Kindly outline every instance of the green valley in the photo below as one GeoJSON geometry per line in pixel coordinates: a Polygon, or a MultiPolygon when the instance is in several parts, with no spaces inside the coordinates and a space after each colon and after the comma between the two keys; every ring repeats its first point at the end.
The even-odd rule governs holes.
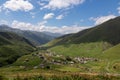
{"type": "Polygon", "coordinates": [[[38,46],[34,46],[29,40],[15,33],[11,32],[0,32],[0,80],[52,80],[119,80],[120,78],[120,17],[116,17],[116,18],[110,20],[97,26],[87,29],[84,30],[77,33],[69,34],[59,37],[43,45],[38,46]]]}

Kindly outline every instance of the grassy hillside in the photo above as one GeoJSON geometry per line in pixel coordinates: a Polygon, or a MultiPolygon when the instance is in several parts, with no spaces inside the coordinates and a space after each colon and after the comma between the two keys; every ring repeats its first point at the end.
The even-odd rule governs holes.
{"type": "MultiPolygon", "coordinates": [[[[116,55],[115,52],[112,53],[112,50],[105,51],[108,49],[109,49],[114,46],[120,43],[120,17],[116,17],[118,18],[112,19],[95,27],[81,31],[77,33],[73,34],[69,34],[58,38],[52,41],[45,45],[46,46],[53,52],[56,52],[58,54],[62,54],[66,56],[77,56],[98,57],[102,58],[106,59],[104,58],[108,58],[110,57],[112,59],[118,59],[119,57],[112,58],[113,55],[113,57],[118,55],[118,52],[116,55]],[[103,57],[99,57],[102,55],[103,55],[103,57]]],[[[116,48],[115,46],[116,51],[115,49],[114,51],[119,52],[120,47],[119,49],[119,47],[116,48]]]]}
{"type": "Polygon", "coordinates": [[[102,54],[102,58],[108,58],[112,57],[111,61],[112,60],[119,59],[120,57],[120,44],[117,45],[109,49],[104,51],[102,54]]]}
{"type": "Polygon", "coordinates": [[[117,45],[103,52],[100,56],[101,59],[106,59],[107,63],[107,66],[109,67],[107,67],[109,71],[116,72],[120,72],[120,44],[117,45]]]}
{"type": "Polygon", "coordinates": [[[19,58],[13,65],[16,66],[25,66],[32,67],[37,66],[41,63],[41,59],[40,58],[36,56],[32,56],[32,54],[28,54],[30,55],[26,55],[19,58]],[[27,60],[30,60],[28,62],[24,62],[27,60]]]}
{"type": "Polygon", "coordinates": [[[21,56],[32,52],[33,51],[33,47],[34,47],[28,40],[23,37],[16,35],[18,34],[7,32],[0,32],[0,66],[1,66],[13,63],[17,58],[21,56]]]}
{"type": "Polygon", "coordinates": [[[98,54],[98,57],[101,53],[111,47],[112,45],[106,42],[96,42],[94,43],[88,43],[74,44],[68,44],[56,46],[49,49],[50,51],[55,52],[58,54],[61,54],[67,56],[80,56],[95,57],[96,55],[96,58],[98,54]]]}
{"type": "Polygon", "coordinates": [[[80,57],[87,57],[98,58],[100,61],[96,63],[97,62],[92,62],[85,64],[80,65],[81,67],[88,68],[94,72],[98,72],[98,71],[107,73],[105,72],[119,73],[120,71],[120,43],[120,17],[116,17],[118,18],[112,19],[106,22],[95,27],[84,30],[74,34],[69,34],[58,38],[52,41],[45,45],[46,46],[48,47],[48,50],[52,51],[50,52],[55,52],[57,54],[61,54],[65,56],[80,57]]]}
{"type": "Polygon", "coordinates": [[[104,23],[89,29],[84,30],[74,34],[69,34],[58,38],[48,43],[47,46],[52,46],[64,44],[75,44],[84,43],[99,42],[101,41],[108,42],[111,44],[115,45],[119,43],[120,43],[120,36],[119,38],[120,34],[120,17],[116,17],[118,18],[112,19],[104,23]]]}

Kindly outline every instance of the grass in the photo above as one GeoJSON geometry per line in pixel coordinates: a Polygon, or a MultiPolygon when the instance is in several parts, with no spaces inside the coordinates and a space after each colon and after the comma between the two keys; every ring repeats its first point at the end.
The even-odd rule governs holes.
{"type": "Polygon", "coordinates": [[[49,70],[37,69],[31,70],[27,70],[23,71],[25,70],[20,70],[19,67],[12,67],[10,68],[0,68],[0,73],[1,71],[0,76],[1,74],[0,79],[1,80],[119,80],[120,78],[120,77],[112,74],[95,73],[93,71],[92,73],[88,72],[87,73],[77,72],[63,71],[49,70]]]}
{"type": "Polygon", "coordinates": [[[120,44],[117,45],[103,52],[100,57],[102,59],[106,59],[108,63],[109,64],[107,64],[110,71],[114,73],[119,72],[120,74],[120,67],[119,69],[120,65],[120,44]]]}
{"type": "Polygon", "coordinates": [[[27,55],[23,56],[16,61],[13,65],[16,66],[30,66],[28,67],[32,66],[30,67],[36,66],[40,64],[41,60],[40,58],[36,56],[32,56],[32,54],[27,55]],[[26,59],[30,61],[26,62],[25,61],[26,59]]]}
{"type": "Polygon", "coordinates": [[[120,58],[120,44],[117,45],[103,52],[101,57],[106,58],[108,58],[110,59],[108,60],[115,60],[120,58]],[[109,57],[111,56],[113,58],[110,58],[109,57]]]}
{"type": "MultiPolygon", "coordinates": [[[[62,45],[56,46],[49,49],[51,51],[56,53],[57,54],[61,54],[65,56],[71,56],[75,57],[77,56],[97,58],[101,61],[97,62],[88,62],[87,64],[83,64],[79,65],[81,69],[80,70],[80,71],[85,72],[90,71],[97,72],[114,73],[118,73],[119,75],[120,71],[120,54],[119,56],[120,50],[119,51],[120,47],[120,44],[119,44],[115,46],[111,47],[113,45],[108,44],[110,43],[104,42],[97,42],[93,43],[84,43],[78,44],[62,45]]],[[[65,70],[64,68],[63,70],[65,70]]]]}
{"type": "Polygon", "coordinates": [[[30,46],[26,44],[18,42],[18,43],[11,45],[6,45],[0,46],[0,56],[1,54],[0,59],[0,64],[1,62],[0,66],[7,65],[13,63],[15,61],[16,61],[17,58],[23,55],[31,53],[33,50],[34,49],[30,46]]]}
{"type": "MultiPolygon", "coordinates": [[[[37,56],[33,56],[32,54],[38,53],[38,51],[31,54],[23,56],[17,60],[14,64],[9,67],[6,67],[0,68],[0,78],[4,80],[12,79],[15,80],[119,80],[120,78],[119,73],[120,75],[120,66],[119,55],[119,51],[115,51],[119,49],[119,45],[115,46],[111,48],[110,49],[111,45],[106,43],[108,45],[102,45],[105,43],[101,42],[97,43],[86,43],[86,46],[85,43],[77,45],[74,44],[61,46],[61,47],[63,50],[67,48],[72,51],[74,47],[75,51],[71,52],[71,54],[69,50],[69,54],[65,54],[66,57],[67,55],[75,57],[74,55],[79,56],[93,57],[94,58],[98,57],[99,59],[100,60],[96,62],[92,61],[89,61],[89,62],[85,64],[81,64],[65,65],[51,65],[55,68],[49,69],[43,69],[37,68],[39,69],[33,69],[33,67],[38,65],[42,62],[41,61],[37,56]],[[81,51],[86,52],[86,54],[85,55],[79,54],[72,54],[75,52],[81,51]],[[88,52],[84,50],[86,49],[92,50],[94,51],[90,51],[95,55],[90,55],[90,53],[87,53],[88,52]],[[21,68],[19,67],[22,66],[27,66],[32,68],[25,68],[27,69],[21,68]],[[31,60],[26,63],[23,62],[27,59],[29,60],[31,60]],[[106,50],[102,47],[106,47],[107,50],[106,50]],[[108,59],[105,57],[109,56],[109,58],[108,59]],[[112,54],[113,53],[115,54],[114,57],[112,54]],[[95,49],[93,48],[97,49],[98,50],[94,50],[95,49]],[[104,53],[104,57],[102,56],[104,53]],[[115,57],[115,55],[116,55],[118,57],[115,57]],[[62,48],[63,47],[64,47],[66,48],[62,48]]],[[[44,53],[46,51],[40,51],[39,52],[44,53]]],[[[60,54],[62,53],[57,53],[60,54]]],[[[54,56],[53,58],[55,59],[54,56]]],[[[59,49],[58,47],[57,49],[59,49]]],[[[65,51],[64,53],[66,53],[65,51]]]]}
{"type": "Polygon", "coordinates": [[[82,56],[93,57],[97,55],[99,55],[105,50],[111,47],[111,45],[109,43],[105,42],[97,42],[93,43],[86,43],[76,44],[62,45],[56,46],[49,49],[50,51],[55,52],[58,54],[61,54],[67,56],[82,56]]]}
{"type": "Polygon", "coordinates": [[[80,70],[80,68],[78,68],[71,66],[63,66],[55,69],[61,71],[66,71],[75,72],[79,72],[80,70]]]}

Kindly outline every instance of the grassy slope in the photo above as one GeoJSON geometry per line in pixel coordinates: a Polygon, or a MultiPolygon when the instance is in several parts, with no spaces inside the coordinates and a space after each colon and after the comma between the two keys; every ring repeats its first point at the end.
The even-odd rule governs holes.
{"type": "Polygon", "coordinates": [[[13,33],[5,32],[0,32],[0,42],[1,40],[0,45],[0,66],[1,66],[13,63],[17,58],[21,56],[32,52],[33,50],[33,48],[30,42],[24,38],[17,35],[13,33]]]}
{"type": "Polygon", "coordinates": [[[50,50],[53,52],[55,52],[59,54],[61,54],[67,56],[82,56],[93,57],[97,55],[99,56],[103,51],[111,47],[111,44],[110,44],[106,42],[96,42],[94,43],[85,43],[77,44],[63,45],[56,46],[49,49],[50,50]]]}
{"type": "Polygon", "coordinates": [[[120,72],[120,44],[117,45],[105,51],[104,50],[104,54],[103,52],[102,55],[100,57],[107,60],[108,63],[107,64],[108,67],[107,67],[109,71],[116,72],[120,72]]]}
{"type": "Polygon", "coordinates": [[[120,36],[119,38],[120,34],[120,17],[117,17],[117,18],[110,20],[97,26],[84,30],[74,34],[69,34],[58,38],[52,41],[45,45],[48,46],[52,46],[52,47],[57,45],[72,44],[88,43],[95,42],[101,42],[99,41],[109,42],[111,44],[115,45],[119,43],[120,43],[120,36]]]}
{"type": "MultiPolygon", "coordinates": [[[[90,62],[86,64],[80,64],[79,66],[84,69],[81,70],[80,68],[78,71],[87,72],[85,69],[86,68],[90,69],[93,72],[100,72],[104,73],[108,72],[113,73],[119,73],[120,71],[120,44],[117,45],[112,47],[111,46],[109,43],[103,42],[97,42],[93,43],[83,43],[79,44],[63,45],[57,46],[50,48],[51,51],[60,54],[67,56],[79,56],[88,57],[99,58],[100,60],[100,61],[96,63],[97,62],[90,62]]],[[[63,70],[67,71],[66,68],[62,67],[58,70],[63,70]]],[[[69,68],[71,67],[66,66],[69,68]]],[[[72,71],[72,67],[71,70],[69,71],[72,71]]]]}
{"type": "Polygon", "coordinates": [[[13,65],[16,66],[27,66],[31,67],[38,66],[40,64],[41,60],[40,58],[36,56],[32,56],[32,54],[28,54],[30,55],[26,55],[19,58],[13,65]],[[27,62],[25,62],[26,59],[30,60],[27,62]]]}
{"type": "Polygon", "coordinates": [[[102,58],[109,58],[111,55],[112,59],[111,60],[119,59],[120,57],[120,44],[117,45],[103,52],[105,53],[102,54],[102,58]]]}

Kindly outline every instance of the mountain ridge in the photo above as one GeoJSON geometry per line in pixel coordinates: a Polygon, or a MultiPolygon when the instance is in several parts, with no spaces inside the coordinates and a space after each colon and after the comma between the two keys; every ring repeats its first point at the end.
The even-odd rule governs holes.
{"type": "Polygon", "coordinates": [[[48,43],[47,45],[52,46],[64,44],[76,44],[90,42],[104,41],[108,42],[114,45],[118,44],[119,42],[120,44],[120,36],[119,38],[120,32],[120,16],[118,17],[117,17],[101,24],[91,28],[87,29],[84,30],[77,33],[65,35],[57,38],[54,40],[48,43]]]}
{"type": "Polygon", "coordinates": [[[23,30],[12,28],[6,25],[0,25],[0,31],[1,31],[5,32],[3,31],[8,32],[13,32],[21,36],[23,36],[34,44],[34,45],[38,46],[46,43],[50,41],[59,36],[61,35],[51,36],[55,34],[53,32],[52,35],[49,35],[45,32],[39,32],[35,31],[23,30]]]}

